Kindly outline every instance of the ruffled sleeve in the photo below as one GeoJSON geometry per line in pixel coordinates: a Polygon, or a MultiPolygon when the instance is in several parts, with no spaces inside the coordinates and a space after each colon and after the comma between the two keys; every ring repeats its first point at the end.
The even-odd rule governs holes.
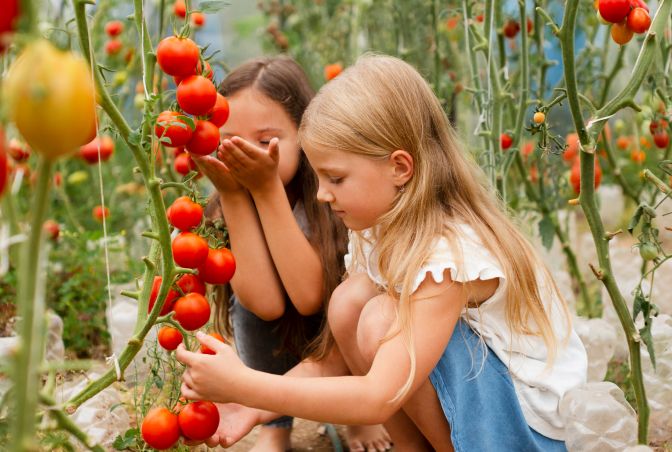
{"type": "Polygon", "coordinates": [[[411,293],[415,292],[429,273],[436,283],[441,283],[444,279],[444,271],[449,269],[452,280],[462,283],[479,279],[484,280],[498,278],[505,281],[505,276],[501,266],[497,260],[482,243],[473,229],[465,225],[461,229],[463,233],[456,240],[455,253],[445,237],[438,240],[433,252],[417,274],[413,283],[411,293]]]}
{"type": "Polygon", "coordinates": [[[348,231],[349,239],[347,248],[347,252],[344,257],[344,263],[346,272],[351,275],[357,273],[367,273],[367,269],[359,259],[354,259],[354,244],[353,237],[354,233],[350,230],[348,231]]]}

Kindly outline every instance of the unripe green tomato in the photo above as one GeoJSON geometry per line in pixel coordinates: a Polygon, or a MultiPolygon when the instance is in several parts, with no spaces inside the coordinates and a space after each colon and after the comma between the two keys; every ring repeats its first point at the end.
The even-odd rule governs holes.
{"type": "Polygon", "coordinates": [[[614,124],[614,130],[616,134],[622,134],[625,130],[625,121],[622,119],[617,119],[614,124]]]}
{"type": "Polygon", "coordinates": [[[653,244],[647,242],[642,244],[639,248],[640,255],[645,261],[649,261],[654,259],[658,256],[658,252],[657,247],[653,244]]]}
{"type": "Polygon", "coordinates": [[[87,172],[83,170],[79,170],[81,171],[76,171],[72,173],[68,176],[67,181],[69,185],[78,185],[83,183],[87,181],[89,177],[87,172]]]}
{"type": "Polygon", "coordinates": [[[113,81],[113,86],[117,87],[122,85],[127,82],[128,77],[128,75],[127,71],[120,71],[115,74],[113,81]]]}
{"type": "Polygon", "coordinates": [[[142,110],[144,107],[145,103],[145,99],[144,94],[141,93],[136,95],[134,98],[134,105],[138,110],[142,110]]]}

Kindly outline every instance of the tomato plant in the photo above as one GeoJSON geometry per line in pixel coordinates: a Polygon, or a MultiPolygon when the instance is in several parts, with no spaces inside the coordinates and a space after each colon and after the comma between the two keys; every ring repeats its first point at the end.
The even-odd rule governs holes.
{"type": "Polygon", "coordinates": [[[228,283],[235,273],[236,265],[234,257],[230,250],[226,248],[214,249],[211,248],[204,263],[199,268],[199,275],[204,282],[211,284],[224,284],[228,283]]]}
{"type": "Polygon", "coordinates": [[[182,267],[191,268],[197,268],[204,263],[208,255],[208,246],[207,241],[198,235],[190,232],[182,232],[173,239],[172,246],[173,256],[176,263],[182,267]]]}
{"type": "Polygon", "coordinates": [[[144,418],[142,422],[141,431],[142,437],[147,444],[155,449],[162,450],[168,449],[175,445],[179,439],[180,435],[180,430],[178,416],[174,414],[164,407],[158,407],[150,410],[144,418]]]}
{"type": "Polygon", "coordinates": [[[180,429],[185,437],[197,441],[202,441],[212,436],[217,430],[219,423],[219,413],[215,404],[208,401],[197,401],[190,403],[183,407],[178,416],[180,429]]]}
{"type": "Polygon", "coordinates": [[[185,329],[191,331],[198,329],[207,324],[209,320],[211,311],[210,306],[207,300],[203,295],[196,293],[190,293],[180,298],[175,303],[173,308],[175,313],[173,318],[185,329]]]}

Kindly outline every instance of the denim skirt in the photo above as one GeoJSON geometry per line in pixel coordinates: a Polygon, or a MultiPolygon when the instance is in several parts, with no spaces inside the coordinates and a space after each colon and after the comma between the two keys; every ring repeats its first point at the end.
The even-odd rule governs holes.
{"type": "Polygon", "coordinates": [[[508,369],[492,350],[487,347],[464,321],[460,320],[442,356],[430,375],[430,380],[437,394],[443,411],[451,429],[451,438],[456,452],[497,452],[501,451],[540,452],[566,451],[565,442],[548,438],[530,428],[525,419],[508,369]]]}

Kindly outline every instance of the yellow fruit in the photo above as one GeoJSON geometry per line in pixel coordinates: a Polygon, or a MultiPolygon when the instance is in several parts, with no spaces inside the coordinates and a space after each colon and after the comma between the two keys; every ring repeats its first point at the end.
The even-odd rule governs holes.
{"type": "Polygon", "coordinates": [[[45,158],[52,160],[77,151],[79,147],[91,141],[96,135],[96,102],[93,78],[85,60],[71,52],[64,52],[57,49],[45,40],[39,40],[29,44],[12,65],[3,85],[4,94],[10,119],[30,146],[45,158]]]}

